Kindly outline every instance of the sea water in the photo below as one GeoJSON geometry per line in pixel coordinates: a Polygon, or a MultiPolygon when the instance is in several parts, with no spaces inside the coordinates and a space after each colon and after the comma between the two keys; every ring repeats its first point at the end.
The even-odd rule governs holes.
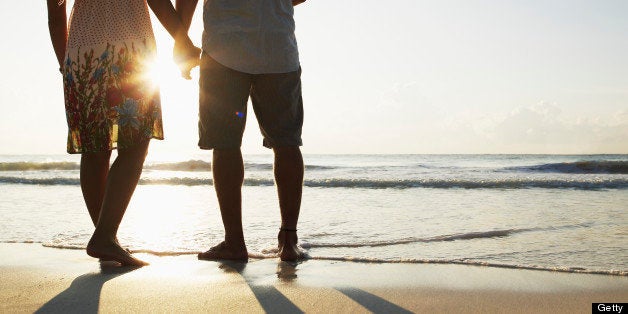
{"type": "MultiPolygon", "coordinates": [[[[624,275],[628,275],[628,155],[305,155],[306,168],[299,228],[300,245],[306,250],[309,258],[394,263],[453,263],[624,275]]],[[[211,175],[211,153],[192,155],[148,157],[140,182],[119,230],[119,240],[133,251],[157,254],[190,254],[205,250],[221,241],[224,235],[211,175]]],[[[83,249],[93,229],[79,189],[79,156],[24,155],[0,157],[0,243],[40,243],[44,246],[61,249],[83,249]]],[[[277,195],[273,180],[271,155],[247,155],[245,159],[245,181],[243,189],[243,222],[248,249],[253,257],[271,257],[280,223],[277,195]]]]}

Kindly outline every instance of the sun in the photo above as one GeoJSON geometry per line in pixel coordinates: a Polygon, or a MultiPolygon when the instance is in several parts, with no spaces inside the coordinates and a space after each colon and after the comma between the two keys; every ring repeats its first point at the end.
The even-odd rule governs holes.
{"type": "Polygon", "coordinates": [[[146,73],[147,79],[151,84],[152,86],[157,88],[161,86],[168,85],[174,82],[178,78],[179,74],[178,69],[172,60],[168,60],[166,57],[161,54],[159,54],[147,65],[148,69],[146,73]]]}

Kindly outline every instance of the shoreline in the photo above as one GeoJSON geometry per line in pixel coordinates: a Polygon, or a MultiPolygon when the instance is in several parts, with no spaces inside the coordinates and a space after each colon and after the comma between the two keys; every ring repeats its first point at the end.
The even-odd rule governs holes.
{"type": "Polygon", "coordinates": [[[230,312],[388,312],[398,313],[421,312],[483,312],[490,311],[590,313],[592,302],[618,303],[628,301],[628,278],[620,276],[568,273],[449,264],[360,263],[347,261],[309,260],[296,264],[285,263],[275,259],[255,259],[246,264],[238,263],[198,261],[194,255],[158,256],[137,252],[138,257],[147,260],[151,265],[136,269],[98,262],[80,250],[63,250],[44,247],[40,244],[2,244],[0,249],[0,312],[64,312],[68,311],[85,312],[107,311],[130,312],[178,311],[185,312],[211,311],[230,312]]]}
{"type": "MultiPolygon", "coordinates": [[[[451,260],[429,259],[391,260],[371,258],[320,256],[308,257],[304,262],[311,261],[328,261],[358,263],[377,264],[413,264],[456,265],[482,267],[500,268],[518,270],[526,270],[550,272],[561,273],[572,273],[598,275],[628,277],[628,270],[603,270],[589,269],[578,267],[549,267],[533,265],[520,265],[468,260],[451,260]]],[[[166,252],[146,250],[141,249],[139,250],[130,250],[134,254],[144,254],[161,257],[175,256],[196,255],[202,251],[196,251],[166,252]]],[[[39,244],[46,248],[64,250],[84,251],[85,247],[69,246],[62,247],[36,242],[3,242],[2,244],[39,244]]],[[[255,260],[276,258],[267,256],[263,253],[253,253],[249,252],[249,258],[255,260]]]]}

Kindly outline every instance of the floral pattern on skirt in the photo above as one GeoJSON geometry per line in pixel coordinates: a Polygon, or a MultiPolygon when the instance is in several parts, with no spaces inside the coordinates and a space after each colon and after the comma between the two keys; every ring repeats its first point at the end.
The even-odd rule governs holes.
{"type": "Polygon", "coordinates": [[[152,84],[148,74],[149,63],[155,55],[154,45],[144,42],[108,44],[83,50],[79,48],[70,50],[66,57],[63,73],[66,116],[69,129],[67,147],[68,153],[102,152],[118,148],[125,149],[151,138],[163,139],[163,131],[160,100],[158,88],[152,84]]]}

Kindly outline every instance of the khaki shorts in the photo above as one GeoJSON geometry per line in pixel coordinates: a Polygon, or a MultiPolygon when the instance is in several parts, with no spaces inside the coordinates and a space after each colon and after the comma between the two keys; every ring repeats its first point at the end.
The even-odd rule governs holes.
{"type": "Polygon", "coordinates": [[[204,149],[235,149],[241,146],[247,114],[247,100],[251,97],[253,109],[263,136],[263,146],[270,148],[288,146],[302,146],[303,105],[301,89],[301,69],[290,73],[251,74],[240,72],[221,65],[204,52],[201,58],[199,88],[199,148],[204,149]]]}

